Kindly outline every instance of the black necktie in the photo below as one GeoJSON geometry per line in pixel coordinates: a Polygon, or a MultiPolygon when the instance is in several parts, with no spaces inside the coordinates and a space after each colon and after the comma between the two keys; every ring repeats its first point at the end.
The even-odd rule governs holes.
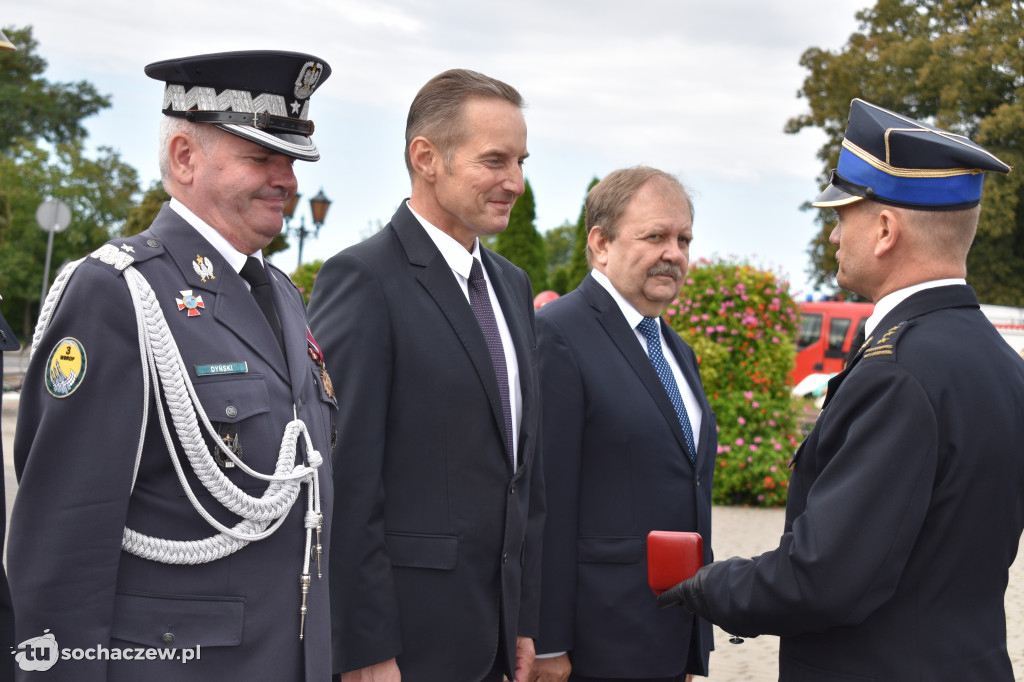
{"type": "Polygon", "coordinates": [[[275,336],[284,355],[284,344],[283,333],[279,318],[274,307],[272,291],[263,265],[257,258],[249,256],[240,272],[241,277],[249,283],[253,297],[261,310],[275,336]]]}
{"type": "Polygon", "coordinates": [[[474,257],[470,275],[468,279],[468,290],[471,307],[477,319],[486,341],[498,383],[504,419],[506,447],[515,469],[515,459],[512,440],[512,426],[509,384],[505,355],[495,315],[491,304],[486,281],[484,277],[481,262],[474,257]]]}

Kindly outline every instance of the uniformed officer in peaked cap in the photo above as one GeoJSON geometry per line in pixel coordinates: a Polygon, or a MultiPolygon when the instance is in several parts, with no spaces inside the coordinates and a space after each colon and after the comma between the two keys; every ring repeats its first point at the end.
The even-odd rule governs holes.
{"type": "Polygon", "coordinates": [[[752,559],[733,559],[712,563],[659,598],[661,605],[678,604],[738,635],[780,634],[780,680],[978,680],[1012,682],[1014,675],[1006,647],[1004,594],[1024,524],[1024,422],[1024,362],[985,319],[972,288],[966,284],[966,257],[977,228],[984,171],[1006,173],[1012,169],[976,142],[860,100],[854,99],[837,169],[815,205],[834,208],[839,218],[830,240],[838,246],[838,284],[876,302],[863,343],[845,370],[833,378],[816,425],[794,456],[784,532],[779,548],[752,559]]]}
{"type": "Polygon", "coordinates": [[[327,565],[333,495],[330,453],[336,403],[325,359],[307,324],[302,296],[284,273],[262,259],[261,251],[281,229],[283,205],[298,191],[292,161],[319,159],[309,101],[330,75],[330,66],[320,57],[289,52],[257,51],[202,55],[151,63],[145,73],[164,82],[159,160],[163,184],[172,198],[144,233],[112,241],[61,271],[42,309],[20,403],[14,458],[20,485],[11,520],[8,564],[16,615],[17,671],[27,679],[123,680],[329,680],[331,664],[327,565]]]}

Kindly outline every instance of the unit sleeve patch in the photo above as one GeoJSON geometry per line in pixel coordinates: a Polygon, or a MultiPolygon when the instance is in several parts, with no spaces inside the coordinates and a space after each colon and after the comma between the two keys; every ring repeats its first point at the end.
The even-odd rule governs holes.
{"type": "Polygon", "coordinates": [[[65,398],[72,394],[83,382],[87,367],[86,352],[81,342],[72,337],[65,337],[58,342],[49,355],[44,380],[47,391],[56,398],[65,398]]]}

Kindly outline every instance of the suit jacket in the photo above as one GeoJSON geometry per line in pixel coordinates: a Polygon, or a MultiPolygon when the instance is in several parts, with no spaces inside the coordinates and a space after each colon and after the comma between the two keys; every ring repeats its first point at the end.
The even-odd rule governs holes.
{"type": "Polygon", "coordinates": [[[715,420],[703,391],[694,352],[662,321],[660,330],[703,410],[696,466],[689,459],[680,422],[651,361],[611,295],[589,274],[575,291],[544,306],[537,316],[543,411],[543,455],[548,512],[544,537],[540,652],[569,651],[574,672],[589,677],[630,678],[667,677],[686,672],[706,675],[712,640],[711,625],[681,610],[659,610],[647,582],[646,537],[650,530],[696,531],[703,535],[705,562],[711,562],[711,489],[717,445],[715,420]]]}
{"type": "Polygon", "coordinates": [[[973,290],[965,286],[946,286],[915,293],[886,315],[847,369],[830,381],[827,399],[813,430],[796,453],[787,506],[785,531],[778,549],[751,560],[733,559],[713,565],[704,585],[713,621],[732,632],[780,634],[780,680],[795,681],[1013,680],[1006,644],[1004,594],[1024,523],[1024,363],[980,312],[973,290]]]}
{"type": "MultiPolygon", "coordinates": [[[[330,674],[327,564],[319,581],[313,564],[304,641],[299,640],[300,581],[305,545],[306,486],[277,532],[220,560],[198,565],[170,565],[142,559],[120,550],[125,526],[154,537],[198,540],[216,534],[191,506],[175,473],[150,398],[145,444],[134,490],[132,478],[144,410],[139,341],[132,301],[121,271],[95,258],[87,258],[74,274],[25,376],[15,443],[15,463],[20,485],[12,516],[8,562],[20,642],[50,631],[60,649],[202,647],[191,662],[59,660],[48,673],[24,672],[25,679],[132,680],[236,679],[327,680],[330,674]],[[62,399],[52,396],[44,386],[48,354],[65,336],[79,340],[86,360],[80,387],[62,399]]],[[[129,253],[154,290],[203,408],[219,433],[237,434],[243,460],[258,472],[273,473],[286,424],[298,414],[325,459],[319,473],[325,521],[331,518],[330,432],[336,403],[321,387],[319,368],[308,353],[306,319],[301,296],[282,271],[267,269],[285,338],[286,358],[244,282],[200,234],[165,205],[151,227],[138,236],[111,242],[129,253]],[[203,300],[195,316],[176,304],[186,290],[203,300]],[[199,254],[213,265],[213,277],[201,277],[192,264],[199,254]],[[238,363],[230,372],[208,374],[201,369],[238,363]]],[[[212,499],[193,474],[183,455],[176,454],[186,466],[189,483],[206,509],[229,527],[239,521],[212,499]]],[[[233,468],[228,476],[251,495],[260,496],[268,485],[233,468]]]]}
{"type": "Polygon", "coordinates": [[[540,537],[543,522],[542,473],[535,456],[538,427],[536,348],[530,282],[523,271],[484,248],[481,256],[509,327],[518,360],[523,402],[518,447],[519,466],[513,474],[504,443],[504,427],[497,381],[483,334],[448,263],[404,203],[383,231],[329,259],[318,274],[310,305],[311,324],[338,379],[340,412],[335,463],[337,496],[331,576],[335,671],[353,670],[397,656],[404,682],[479,681],[491,668],[498,654],[506,671],[514,671],[515,635],[536,636],[540,537]]]}

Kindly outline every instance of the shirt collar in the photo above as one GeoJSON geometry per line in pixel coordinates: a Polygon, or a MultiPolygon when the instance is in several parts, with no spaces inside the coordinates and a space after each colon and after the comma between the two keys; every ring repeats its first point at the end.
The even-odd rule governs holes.
{"type": "MultiPolygon", "coordinates": [[[[596,269],[591,269],[591,276],[609,293],[620,309],[631,329],[635,330],[638,324],[646,317],[641,313],[619,293],[608,277],[602,272],[596,269]]],[[[660,334],[660,324],[659,326],[659,336],[660,334]]]]}
{"type": "MultiPolygon", "coordinates": [[[[240,252],[220,233],[196,215],[181,202],[172,197],[169,204],[171,209],[198,231],[200,235],[210,243],[236,273],[240,272],[245,263],[248,256],[240,252]]],[[[258,251],[250,255],[263,262],[262,252],[258,251]]]]}
{"type": "Polygon", "coordinates": [[[959,278],[948,278],[920,283],[892,292],[881,299],[876,303],[872,313],[865,324],[865,338],[870,337],[881,320],[896,307],[910,296],[921,291],[933,288],[952,285],[966,285],[966,280],[959,278]]]}
{"type": "Polygon", "coordinates": [[[468,281],[473,263],[473,259],[481,256],[479,239],[474,239],[474,247],[472,252],[467,251],[463,245],[448,234],[432,224],[419,214],[406,202],[407,206],[412,214],[424,228],[427,234],[437,247],[452,270],[468,281]]]}

